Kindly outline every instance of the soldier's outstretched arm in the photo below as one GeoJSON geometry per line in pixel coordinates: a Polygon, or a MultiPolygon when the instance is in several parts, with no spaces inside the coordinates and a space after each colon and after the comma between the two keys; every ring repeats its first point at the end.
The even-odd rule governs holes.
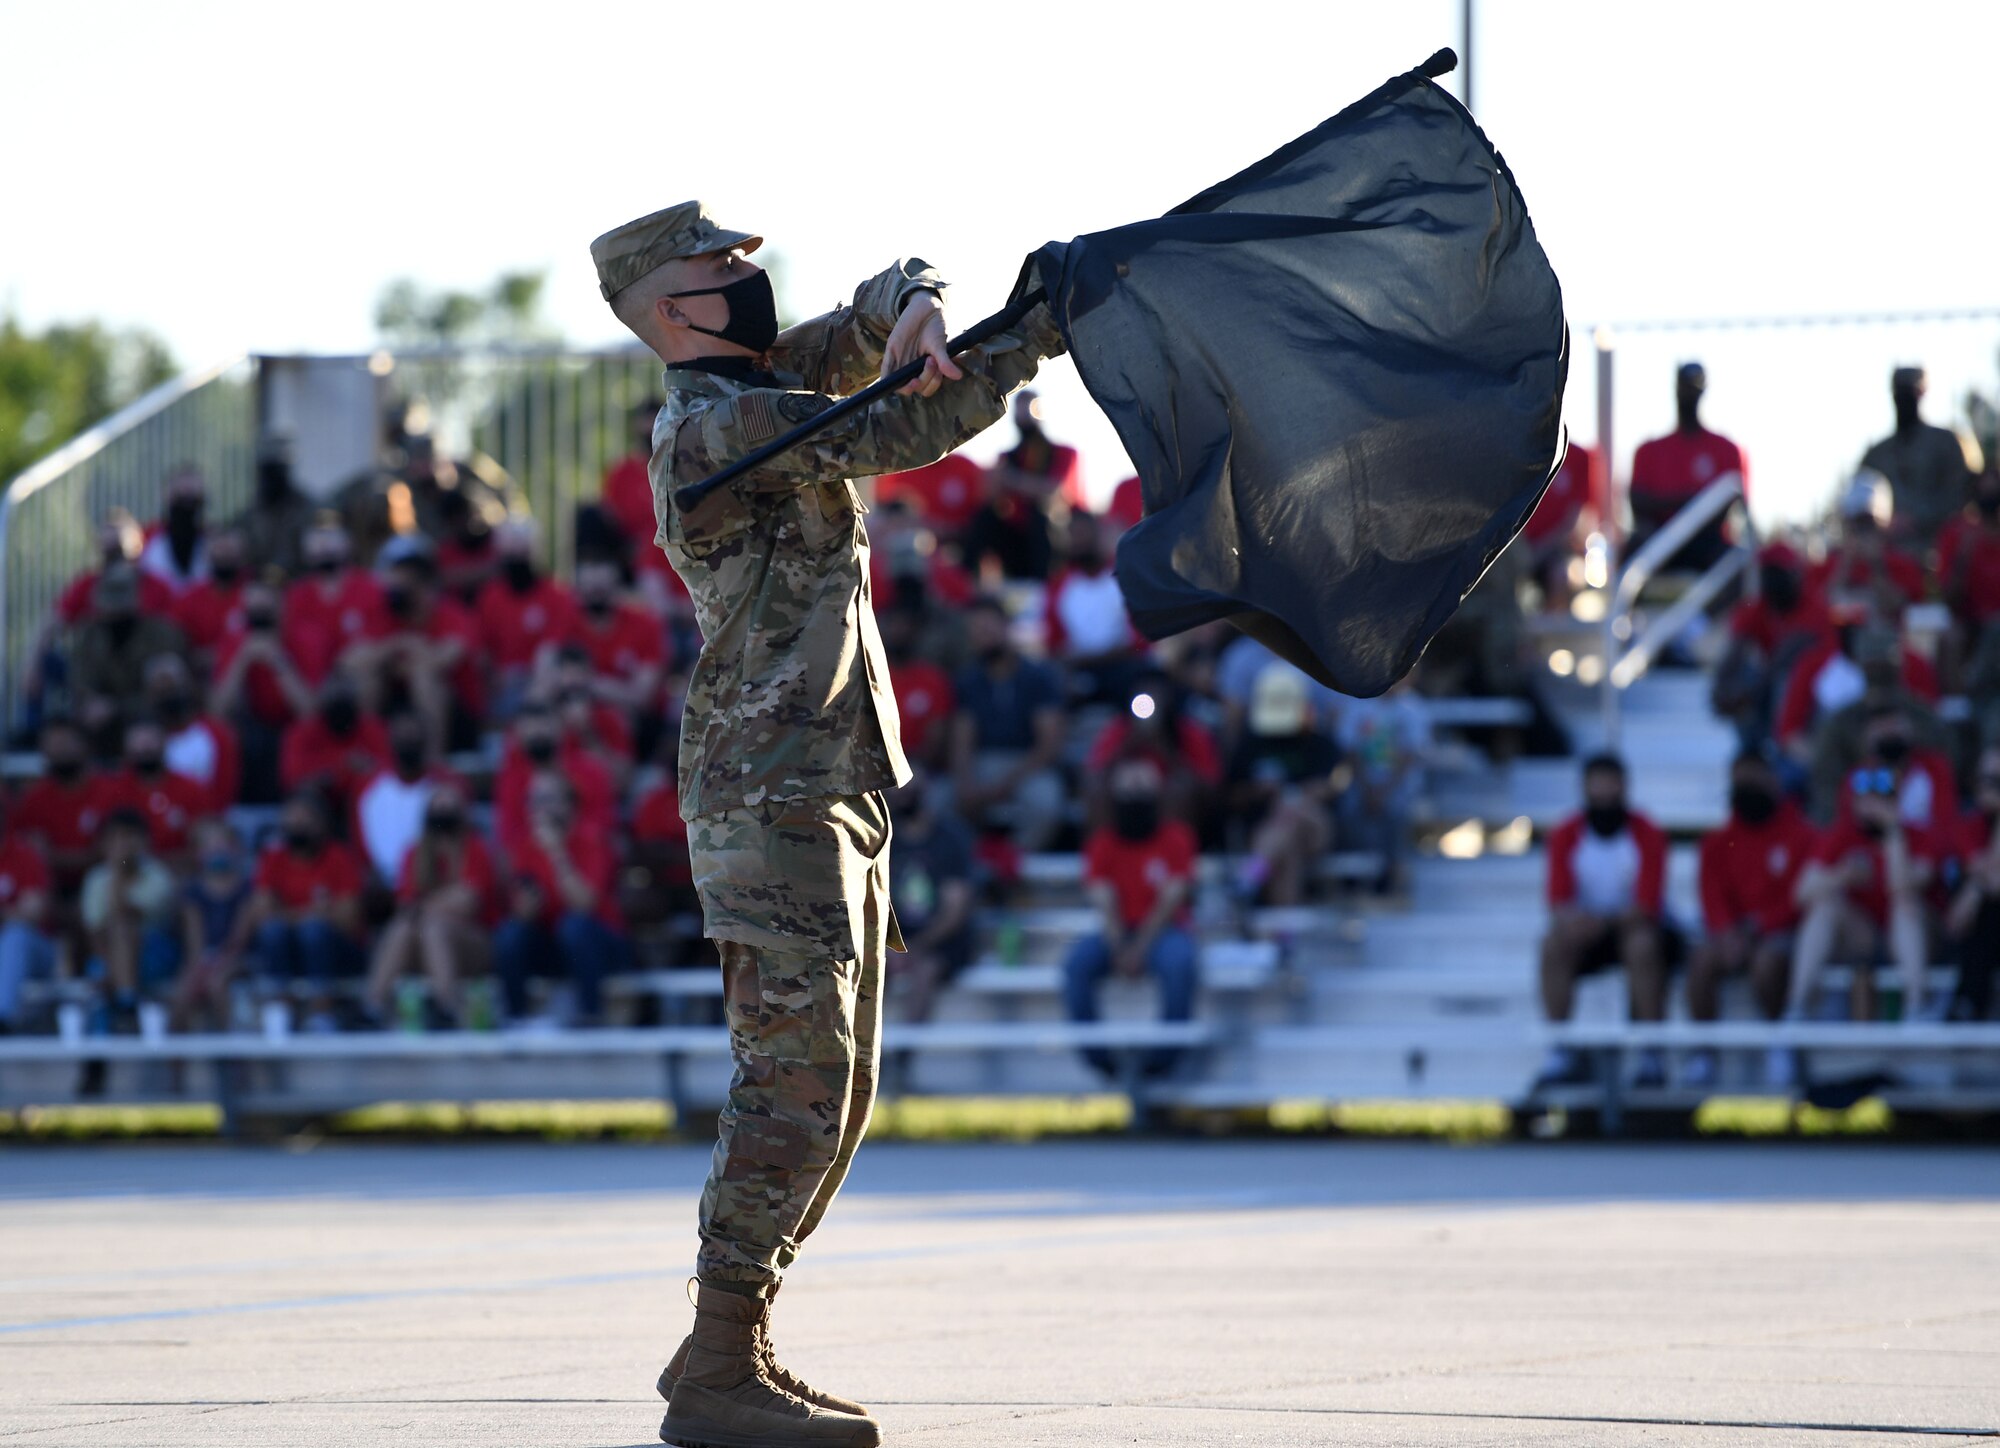
{"type": "MultiPolygon", "coordinates": [[[[935,461],[1002,417],[1007,396],[1034,376],[1041,360],[1063,352],[1062,337],[1045,305],[1036,307],[1018,326],[959,356],[963,379],[944,383],[932,396],[889,394],[729,484],[738,494],[782,491],[822,481],[907,470],[935,461]]],[[[755,389],[693,409],[680,424],[671,442],[670,471],[675,489],[698,482],[833,404],[827,393],[755,389]]]]}
{"type": "Polygon", "coordinates": [[[905,304],[914,293],[927,290],[941,295],[947,283],[937,271],[919,258],[903,258],[857,287],[851,303],[781,332],[768,353],[774,369],[802,376],[808,389],[836,396],[848,394],[874,381],[879,374],[887,341],[905,304]]]}

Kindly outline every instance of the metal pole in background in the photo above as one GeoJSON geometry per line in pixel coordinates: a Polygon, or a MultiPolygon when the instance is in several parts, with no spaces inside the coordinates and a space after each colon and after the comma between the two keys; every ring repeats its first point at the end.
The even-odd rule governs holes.
{"type": "Polygon", "coordinates": [[[1468,112],[1474,111],[1474,0],[1462,0],[1461,13],[1462,44],[1459,48],[1460,63],[1459,68],[1462,78],[1462,103],[1468,112]]]}
{"type": "Polygon", "coordinates": [[[1604,470],[1604,515],[1598,521],[1604,543],[1606,604],[1602,626],[1602,672],[1599,685],[1604,750],[1616,750],[1619,737],[1619,704],[1612,675],[1618,656],[1620,619],[1615,605],[1622,549],[1618,525],[1622,512],[1615,460],[1613,418],[1615,339],[1610,327],[1598,327],[1593,335],[1596,357],[1597,445],[1604,470]]]}

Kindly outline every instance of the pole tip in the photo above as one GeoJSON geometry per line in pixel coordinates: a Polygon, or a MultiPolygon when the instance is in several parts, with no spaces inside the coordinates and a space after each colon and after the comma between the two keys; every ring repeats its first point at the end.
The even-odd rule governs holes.
{"type": "Polygon", "coordinates": [[[1443,47],[1436,52],[1419,67],[1419,71],[1426,76],[1435,79],[1456,70],[1458,58],[1454,50],[1449,47],[1443,47]]]}

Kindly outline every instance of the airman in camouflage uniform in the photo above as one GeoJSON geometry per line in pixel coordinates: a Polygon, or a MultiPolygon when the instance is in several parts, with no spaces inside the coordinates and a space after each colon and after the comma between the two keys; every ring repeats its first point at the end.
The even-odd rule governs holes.
{"type": "Polygon", "coordinates": [[[735,1072],[701,1209],[696,1329],[662,1375],[668,1441],[875,1444],[877,1427],[859,1405],[809,1388],[776,1364],[764,1332],[771,1294],[836,1195],[867,1125],[877,1077],[884,954],[903,945],[888,898],[889,818],[881,791],[908,781],[887,665],[872,609],[865,509],[850,479],[916,467],[944,455],[1002,416],[1006,397],[1063,345],[1046,308],[956,360],[946,354],[938,275],[921,261],[902,261],[860,285],[850,304],[778,334],[765,276],[746,256],[762,239],[716,226],[699,203],[684,203],[609,232],[592,244],[606,300],[667,364],[650,468],[660,545],[691,592],[705,644],[688,686],[680,756],[681,799],[707,932],[720,952],[735,1072]],[[897,366],[924,357],[922,378],[681,511],[674,495],[897,366]]]}

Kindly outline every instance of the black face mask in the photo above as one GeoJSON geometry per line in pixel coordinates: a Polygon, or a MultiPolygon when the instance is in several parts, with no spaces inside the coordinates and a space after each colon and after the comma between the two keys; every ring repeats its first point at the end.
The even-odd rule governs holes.
{"type": "Polygon", "coordinates": [[[245,626],[248,631],[259,632],[268,631],[274,628],[277,621],[275,613],[262,609],[245,611],[245,626]]]}
{"type": "Polygon", "coordinates": [[[1103,557],[1100,552],[1092,550],[1078,552],[1072,555],[1072,566],[1083,572],[1094,574],[1099,571],[1103,563],[1103,557]]]}
{"type": "Polygon", "coordinates": [[[47,771],[55,779],[66,782],[74,780],[82,774],[84,766],[84,760],[71,758],[47,759],[47,771]]]}
{"type": "Polygon", "coordinates": [[[587,596],[582,599],[583,610],[594,618],[602,619],[612,612],[614,600],[608,597],[597,597],[587,596]]]}
{"type": "Polygon", "coordinates": [[[270,504],[282,501],[291,491],[291,478],[289,464],[281,461],[263,462],[258,467],[257,491],[260,501],[270,504]]]}
{"type": "Polygon", "coordinates": [[[176,554],[185,566],[185,555],[190,554],[202,530],[204,510],[200,500],[181,499],[173,502],[166,512],[165,530],[176,554]]]}
{"type": "Polygon", "coordinates": [[[192,714],[192,698],[187,692],[178,689],[157,696],[154,708],[163,721],[178,726],[186,723],[192,714]]]}
{"type": "Polygon", "coordinates": [[[1766,600],[1778,613],[1790,613],[1799,603],[1801,591],[1800,581],[1797,574],[1789,568],[1768,565],[1760,570],[1760,588],[1766,600]]]}
{"type": "Polygon", "coordinates": [[[316,830],[295,828],[285,830],[284,835],[288,847],[295,853],[310,855],[316,853],[321,843],[319,834],[316,830]]]}
{"type": "Polygon", "coordinates": [[[1623,803],[1611,805],[1592,805],[1586,811],[1586,821],[1591,831],[1602,838],[1614,837],[1626,827],[1628,811],[1623,803]]]}
{"type": "Polygon", "coordinates": [[[426,754],[423,744],[419,743],[398,745],[394,751],[395,761],[400,772],[407,776],[415,776],[424,769],[426,754]]]}
{"type": "Polygon", "coordinates": [[[310,565],[311,571],[323,578],[331,577],[339,573],[342,567],[341,560],[336,557],[321,557],[313,560],[310,565]]]}
{"type": "Polygon", "coordinates": [[[531,561],[523,558],[507,558],[502,565],[502,574],[510,589],[517,593],[524,593],[530,590],[535,582],[535,575],[531,561]]]}
{"type": "Polygon", "coordinates": [[[978,656],[982,663],[990,667],[999,664],[1008,657],[1008,647],[1004,642],[983,648],[979,651],[978,656]]]}
{"type": "Polygon", "coordinates": [[[1771,792],[1758,785],[1743,784],[1732,787],[1730,798],[1731,809],[1737,818],[1749,825],[1760,825],[1770,820],[1776,812],[1777,800],[1771,792]]]}
{"type": "Polygon", "coordinates": [[[689,323],[691,329],[746,348],[760,355],[769,349],[778,333],[774,293],[768,273],[760,271],[725,285],[681,293],[677,296],[721,295],[729,306],[729,318],[722,329],[712,329],[689,323]]]}
{"type": "Polygon", "coordinates": [[[416,600],[407,588],[393,587],[385,590],[384,597],[386,606],[391,616],[399,620],[406,621],[414,616],[416,609],[416,600]]]}
{"type": "Polygon", "coordinates": [[[1141,840],[1149,838],[1157,832],[1159,821],[1159,806],[1157,800],[1135,799],[1114,802],[1113,815],[1114,830],[1122,837],[1129,840],[1141,840]]]}
{"type": "Polygon", "coordinates": [[[132,615],[106,618],[107,632],[116,647],[122,648],[130,642],[138,627],[138,619],[132,615]]]}
{"type": "Polygon", "coordinates": [[[211,573],[214,582],[225,587],[233,584],[242,576],[243,570],[241,564],[217,563],[212,564],[211,573]]]}
{"type": "Polygon", "coordinates": [[[556,741],[545,736],[536,736],[524,742],[522,747],[524,755],[532,762],[538,765],[546,765],[554,759],[556,752],[556,741]]]}
{"type": "Polygon", "coordinates": [[[1976,506],[1979,513],[1985,518],[1990,520],[2000,516],[2000,494],[1981,493],[1976,499],[1976,506]]]}
{"type": "Polygon", "coordinates": [[[337,699],[327,703],[320,712],[327,726],[334,734],[344,737],[352,733],[359,722],[359,708],[355,701],[347,699],[337,699]]]}
{"type": "Polygon", "coordinates": [[[1876,756],[1883,764],[1893,766],[1901,763],[1907,759],[1911,751],[1910,741],[1905,737],[1892,735],[1879,740],[1874,751],[1876,756]]]}
{"type": "Polygon", "coordinates": [[[142,777],[149,778],[156,777],[161,771],[164,764],[159,754],[142,754],[131,758],[131,766],[135,773],[142,777]]]}
{"type": "Polygon", "coordinates": [[[439,835],[452,836],[457,834],[464,825],[464,818],[455,812],[440,811],[427,815],[425,827],[428,831],[439,835]]]}

